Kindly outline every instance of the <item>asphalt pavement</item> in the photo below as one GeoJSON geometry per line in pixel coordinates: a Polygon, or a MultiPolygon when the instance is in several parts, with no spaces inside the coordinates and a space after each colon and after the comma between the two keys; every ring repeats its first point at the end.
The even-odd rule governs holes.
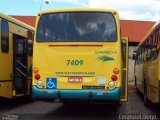
{"type": "Polygon", "coordinates": [[[0,99],[0,119],[5,120],[58,120],[109,120],[156,120],[160,120],[160,107],[157,103],[157,105],[153,105],[149,107],[145,107],[143,103],[143,96],[139,94],[137,94],[136,90],[134,87],[130,87],[129,90],[129,97],[128,102],[122,103],[121,107],[115,104],[105,104],[85,103],[69,103],[65,104],[52,101],[28,101],[28,99],[24,98],[20,98],[12,100],[4,99],[0,99]]]}

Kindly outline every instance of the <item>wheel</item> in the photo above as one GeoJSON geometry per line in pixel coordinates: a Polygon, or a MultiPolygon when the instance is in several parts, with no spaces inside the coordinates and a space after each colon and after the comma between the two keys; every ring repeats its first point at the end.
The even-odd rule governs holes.
{"type": "Polygon", "coordinates": [[[147,108],[149,105],[149,101],[147,95],[147,88],[146,81],[144,81],[144,104],[147,108]]]}
{"type": "Polygon", "coordinates": [[[135,75],[135,86],[137,94],[140,94],[140,90],[139,92],[137,85],[137,80],[135,75]]]}
{"type": "Polygon", "coordinates": [[[135,86],[137,89],[137,84],[136,75],[135,78],[135,86]]]}
{"type": "Polygon", "coordinates": [[[122,102],[120,100],[117,104],[118,107],[121,107],[122,106],[122,102]]]}

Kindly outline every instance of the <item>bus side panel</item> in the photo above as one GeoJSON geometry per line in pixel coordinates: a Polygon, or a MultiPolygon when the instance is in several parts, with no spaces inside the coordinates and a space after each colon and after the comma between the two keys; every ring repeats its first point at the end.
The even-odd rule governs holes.
{"type": "Polygon", "coordinates": [[[135,72],[136,82],[136,86],[138,90],[142,93],[144,93],[144,87],[143,83],[144,85],[144,80],[143,67],[145,65],[141,64],[136,64],[135,67],[135,72]]]}
{"type": "MultiPolygon", "coordinates": [[[[12,33],[9,33],[9,52],[7,53],[2,53],[1,49],[1,45],[0,46],[0,96],[10,98],[12,98],[12,82],[13,84],[12,77],[13,61],[12,62],[13,58],[13,53],[12,49],[13,49],[12,33]]],[[[1,41],[0,39],[0,45],[1,43],[1,41]]]]}
{"type": "Polygon", "coordinates": [[[124,102],[128,101],[128,38],[127,37],[123,37],[121,38],[122,46],[122,62],[123,60],[122,69],[122,80],[121,87],[122,85],[121,89],[122,87],[121,92],[121,101],[124,102]]]}
{"type": "Polygon", "coordinates": [[[31,83],[32,85],[31,81],[33,80],[29,79],[27,81],[27,87],[28,85],[27,90],[27,94],[25,95],[30,95],[31,93],[31,83]]]}
{"type": "MultiPolygon", "coordinates": [[[[157,59],[158,59],[158,97],[159,97],[159,103],[160,103],[160,53],[159,54],[157,59]]],[[[160,52],[160,51],[159,51],[160,52]]]]}
{"type": "Polygon", "coordinates": [[[31,86],[32,82],[31,84],[32,80],[32,56],[28,56],[28,74],[27,83],[28,83],[27,87],[28,85],[27,90],[27,95],[30,95],[31,91],[31,86]]]}
{"type": "Polygon", "coordinates": [[[159,102],[160,104],[160,78],[158,81],[158,90],[159,102]]]}
{"type": "Polygon", "coordinates": [[[1,97],[12,98],[12,81],[8,82],[0,82],[0,95],[1,97]]]}
{"type": "Polygon", "coordinates": [[[158,79],[158,68],[159,70],[158,65],[158,60],[153,60],[155,61],[151,61],[147,62],[146,67],[147,65],[145,72],[146,70],[145,77],[146,81],[147,80],[148,91],[148,95],[149,101],[150,99],[153,103],[157,103],[159,101],[158,92],[158,81],[157,83],[158,79]]]}

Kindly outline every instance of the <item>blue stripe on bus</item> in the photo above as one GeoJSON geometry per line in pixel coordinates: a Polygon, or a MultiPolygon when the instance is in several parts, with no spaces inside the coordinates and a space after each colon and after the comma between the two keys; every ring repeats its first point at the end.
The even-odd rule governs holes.
{"type": "Polygon", "coordinates": [[[37,98],[55,99],[59,99],[57,98],[64,99],[74,99],[89,100],[89,99],[94,100],[107,100],[116,101],[120,101],[120,88],[118,87],[113,90],[64,90],[48,89],[40,89],[35,86],[32,86],[32,97],[36,99],[37,98]]]}

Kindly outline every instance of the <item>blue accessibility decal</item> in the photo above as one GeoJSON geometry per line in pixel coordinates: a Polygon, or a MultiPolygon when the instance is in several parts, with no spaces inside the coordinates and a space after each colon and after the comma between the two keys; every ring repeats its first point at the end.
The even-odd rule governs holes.
{"type": "Polygon", "coordinates": [[[47,89],[57,89],[57,78],[46,78],[47,89]]]}

